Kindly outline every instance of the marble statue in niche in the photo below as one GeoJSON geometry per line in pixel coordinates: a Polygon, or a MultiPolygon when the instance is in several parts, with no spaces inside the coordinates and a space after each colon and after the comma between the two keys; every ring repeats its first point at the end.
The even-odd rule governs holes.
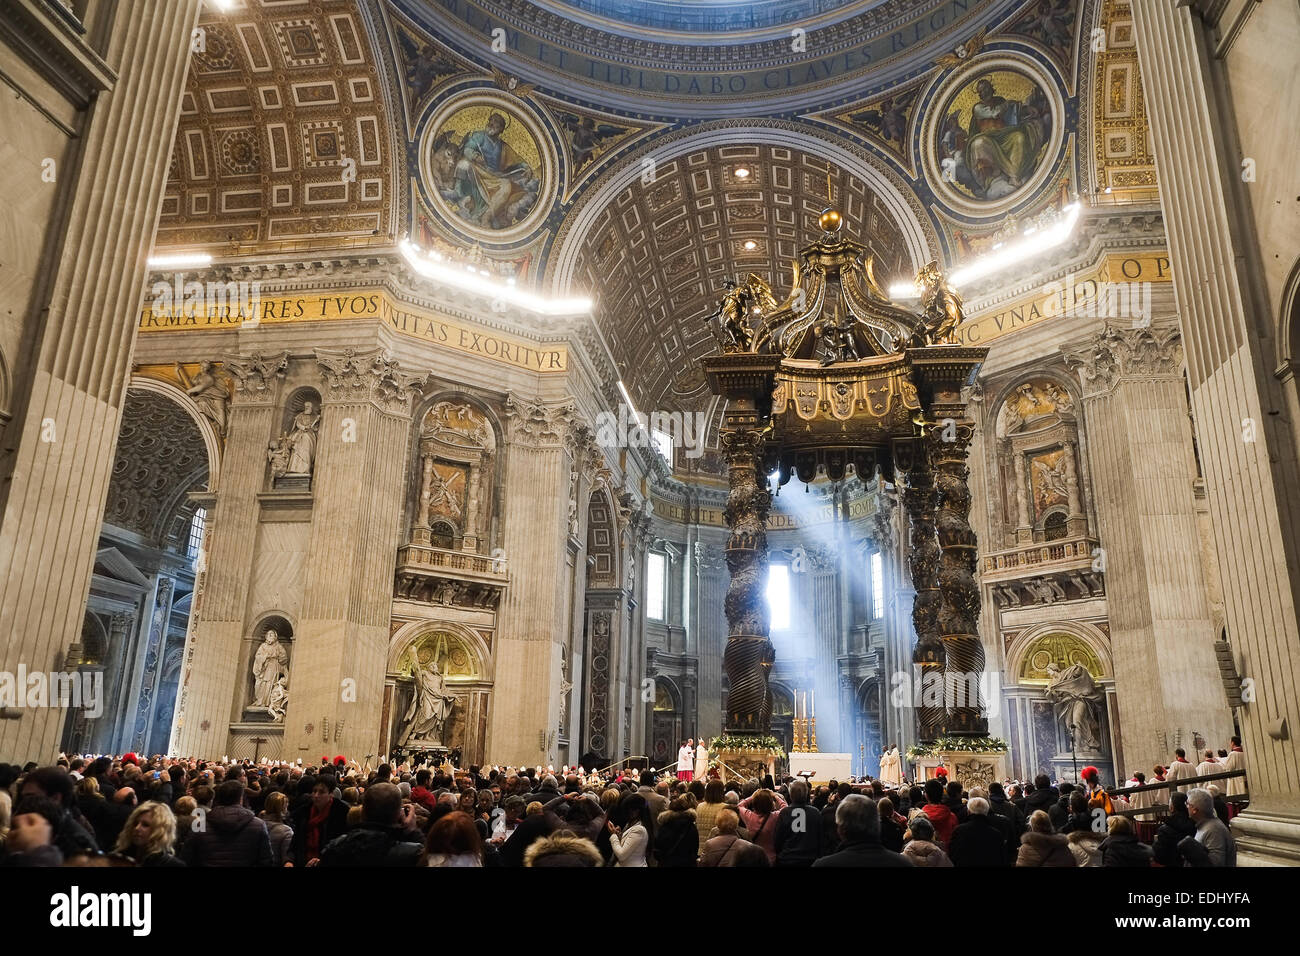
{"type": "Polygon", "coordinates": [[[1079,749],[1096,751],[1101,749],[1101,733],[1100,710],[1102,695],[1088,670],[1080,664],[1073,664],[1061,671],[1053,661],[1047,668],[1049,680],[1047,696],[1054,706],[1057,717],[1063,724],[1079,749]]]}
{"type": "Polygon", "coordinates": [[[446,685],[436,660],[430,660],[427,666],[417,669],[415,673],[415,693],[404,717],[401,738],[405,747],[415,743],[426,743],[440,745],[447,720],[455,703],[455,697],[446,693],[446,685]]]}
{"type": "Polygon", "coordinates": [[[320,415],[315,412],[312,402],[308,401],[304,405],[303,410],[295,416],[292,430],[288,437],[289,443],[288,469],[286,474],[296,476],[311,475],[314,464],[318,430],[320,423],[320,415]]]}
{"type": "Polygon", "coordinates": [[[278,633],[273,629],[267,628],[262,642],[255,653],[253,663],[254,694],[251,706],[264,709],[268,708],[275,688],[283,676],[287,685],[288,667],[289,659],[287,650],[280,640],[278,633]]]}

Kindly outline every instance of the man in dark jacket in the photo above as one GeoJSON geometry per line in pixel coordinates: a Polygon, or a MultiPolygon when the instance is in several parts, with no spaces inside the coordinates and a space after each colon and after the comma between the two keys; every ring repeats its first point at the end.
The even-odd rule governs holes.
{"type": "Polygon", "coordinates": [[[61,767],[54,766],[34,769],[23,780],[19,796],[45,798],[57,805],[60,811],[59,819],[53,829],[52,843],[60,852],[64,858],[87,853],[94,854],[100,849],[90,827],[82,816],[74,799],[74,785],[72,777],[61,767]]]}
{"type": "Polygon", "coordinates": [[[846,781],[841,781],[825,806],[821,811],[822,817],[822,854],[834,853],[839,847],[839,838],[835,823],[835,817],[839,801],[853,793],[853,785],[846,781]]]}
{"type": "Polygon", "coordinates": [[[777,866],[808,867],[824,853],[823,822],[822,813],[809,804],[809,785],[804,780],[796,780],[789,784],[790,803],[779,812],[774,842],[777,866]]]}
{"type": "Polygon", "coordinates": [[[362,801],[363,821],[358,827],[332,841],[322,850],[319,865],[327,867],[340,866],[374,866],[393,867],[417,865],[422,848],[412,805],[403,806],[401,792],[395,784],[382,782],[371,785],[366,791],[362,801]]]}
{"type": "Polygon", "coordinates": [[[997,825],[1002,821],[990,819],[989,802],[981,796],[972,796],[967,805],[967,820],[955,828],[947,853],[955,867],[994,867],[1007,865],[1007,847],[1008,831],[997,825]]]}
{"type": "Polygon", "coordinates": [[[1019,838],[1027,829],[1026,818],[1020,807],[1007,797],[1002,784],[995,781],[990,783],[988,788],[991,814],[999,816],[1009,821],[1014,834],[1017,848],[1019,844],[1019,838]]]}
{"type": "Polygon", "coordinates": [[[213,809],[192,824],[192,834],[183,849],[185,863],[190,866],[238,867],[273,866],[273,860],[267,826],[243,805],[244,784],[238,779],[222,782],[216,789],[213,809]]]}
{"type": "Polygon", "coordinates": [[[1183,867],[1184,860],[1178,846],[1183,838],[1196,835],[1196,824],[1191,819],[1187,809],[1187,796],[1184,792],[1175,791],[1170,794],[1169,815],[1159,827],[1152,847],[1156,864],[1166,867],[1183,867]]]}
{"type": "Polygon", "coordinates": [[[854,794],[839,800],[836,815],[836,826],[841,838],[840,851],[814,861],[813,867],[909,867],[913,864],[900,854],[886,849],[880,842],[880,823],[879,812],[875,801],[860,795],[854,794]]]}
{"type": "Polygon", "coordinates": [[[1024,815],[1026,820],[1037,810],[1042,810],[1050,813],[1050,809],[1060,800],[1060,794],[1056,787],[1051,786],[1049,777],[1045,774],[1040,774],[1035,777],[1033,791],[1026,795],[1023,808],[1024,815]]]}
{"type": "Polygon", "coordinates": [[[316,778],[311,788],[309,801],[296,808],[293,814],[291,856],[295,867],[307,866],[318,857],[326,845],[347,831],[348,804],[333,795],[336,784],[332,776],[323,775],[316,778]]]}
{"type": "Polygon", "coordinates": [[[1047,809],[1053,824],[1059,832],[1064,832],[1072,812],[1070,798],[1075,789],[1071,783],[1061,783],[1058,789],[1060,796],[1055,804],[1047,809]]]}

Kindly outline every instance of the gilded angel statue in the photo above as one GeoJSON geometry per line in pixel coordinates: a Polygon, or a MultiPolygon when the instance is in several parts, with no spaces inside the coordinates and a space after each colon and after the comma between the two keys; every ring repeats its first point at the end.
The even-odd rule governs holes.
{"type": "Polygon", "coordinates": [[[921,289],[921,304],[924,323],[913,338],[913,346],[948,344],[957,344],[956,329],[964,320],[961,296],[950,288],[938,266],[937,260],[932,260],[917,274],[916,283],[921,289]]]}
{"type": "Polygon", "coordinates": [[[770,288],[764,280],[754,273],[750,273],[742,285],[733,280],[726,280],[723,290],[723,297],[717,309],[706,319],[724,352],[751,351],[754,333],[751,316],[762,316],[778,308],[778,304],[770,288]]]}

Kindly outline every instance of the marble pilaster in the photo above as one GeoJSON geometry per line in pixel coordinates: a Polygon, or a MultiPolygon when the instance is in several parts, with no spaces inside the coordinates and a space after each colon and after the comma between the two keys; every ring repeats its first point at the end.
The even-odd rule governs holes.
{"type": "MultiPolygon", "coordinates": [[[[137,313],[167,177],[166,173],[189,59],[189,37],[199,15],[199,0],[160,4],[145,0],[120,0],[104,17],[106,64],[115,74],[110,88],[99,92],[77,148],[78,160],[60,171],[76,178],[63,199],[67,224],[49,259],[31,320],[30,350],[10,364],[22,368],[13,418],[4,428],[6,446],[13,449],[0,489],[0,629],[6,636],[0,655],[0,670],[55,669],[62,651],[80,635],[129,371],[135,325],[123,318],[137,313]]],[[[53,708],[28,708],[15,720],[0,721],[0,751],[14,758],[48,760],[55,755],[67,712],[53,708]]]]}

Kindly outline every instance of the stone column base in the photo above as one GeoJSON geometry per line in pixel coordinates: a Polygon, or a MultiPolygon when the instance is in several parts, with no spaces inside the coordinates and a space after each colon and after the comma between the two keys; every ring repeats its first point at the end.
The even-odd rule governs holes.
{"type": "Polygon", "coordinates": [[[1238,866],[1300,866],[1300,818],[1293,815],[1269,814],[1248,810],[1231,821],[1231,832],[1237,842],[1238,866]]]}

